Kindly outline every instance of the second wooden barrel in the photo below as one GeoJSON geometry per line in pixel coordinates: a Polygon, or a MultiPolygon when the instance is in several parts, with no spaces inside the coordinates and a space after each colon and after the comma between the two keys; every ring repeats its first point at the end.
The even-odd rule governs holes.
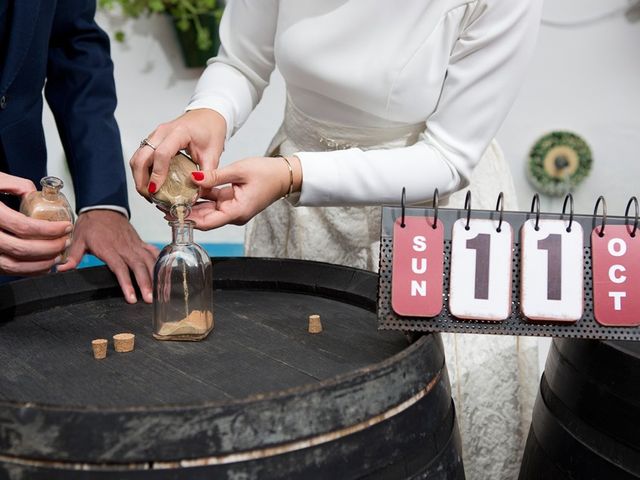
{"type": "Polygon", "coordinates": [[[555,339],[550,350],[535,407],[520,473],[520,480],[539,479],[611,480],[640,479],[640,344],[636,342],[605,342],[593,340],[555,339]]]}
{"type": "Polygon", "coordinates": [[[142,304],[128,305],[122,300],[116,280],[104,267],[15,282],[0,287],[0,478],[23,479],[297,479],[405,478],[464,479],[460,443],[440,336],[427,334],[410,345],[400,332],[378,332],[375,312],[377,276],[368,272],[312,262],[244,258],[214,260],[215,329],[205,341],[195,343],[159,342],[151,337],[151,306],[142,304]],[[92,338],[109,338],[120,332],[136,333],[136,349],[131,353],[115,353],[111,345],[106,359],[94,360],[90,345],[92,338]],[[313,335],[307,332],[309,314],[320,314],[324,332],[313,335]]]}

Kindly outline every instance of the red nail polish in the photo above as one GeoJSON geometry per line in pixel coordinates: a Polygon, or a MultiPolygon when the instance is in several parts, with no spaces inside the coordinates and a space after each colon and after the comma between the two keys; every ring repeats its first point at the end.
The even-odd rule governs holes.
{"type": "Polygon", "coordinates": [[[150,194],[154,194],[156,192],[157,188],[156,184],[154,182],[150,182],[148,186],[148,191],[150,194]]]}
{"type": "Polygon", "coordinates": [[[191,174],[194,180],[200,181],[204,180],[204,173],[200,171],[195,171],[191,173],[191,174]]]}

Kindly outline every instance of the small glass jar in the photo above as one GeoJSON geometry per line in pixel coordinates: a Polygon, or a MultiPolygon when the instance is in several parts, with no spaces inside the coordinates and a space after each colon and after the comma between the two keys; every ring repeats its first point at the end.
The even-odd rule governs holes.
{"type": "Polygon", "coordinates": [[[195,341],[204,339],[214,327],[213,308],[213,296],[212,263],[206,251],[193,241],[193,228],[194,222],[187,220],[182,223],[178,221],[169,222],[172,229],[172,242],[163,249],[155,265],[153,289],[153,336],[160,340],[178,340],[195,341]]]}
{"type": "Polygon", "coordinates": [[[186,153],[180,152],[170,160],[169,167],[166,180],[163,184],[151,197],[152,201],[169,211],[173,216],[182,220],[190,213],[191,206],[195,203],[199,195],[199,187],[193,183],[191,173],[200,169],[199,167],[186,153]]]}
{"type": "MultiPolygon", "coordinates": [[[[70,221],[73,225],[74,219],[74,215],[70,205],[66,197],[61,191],[64,185],[62,180],[53,176],[42,177],[40,183],[43,190],[31,192],[23,197],[20,206],[20,212],[25,215],[32,218],[53,221],[70,221]]],[[[62,256],[61,264],[67,261],[68,252],[66,249],[62,256]]],[[[72,239],[72,232],[67,236],[72,239]]]]}

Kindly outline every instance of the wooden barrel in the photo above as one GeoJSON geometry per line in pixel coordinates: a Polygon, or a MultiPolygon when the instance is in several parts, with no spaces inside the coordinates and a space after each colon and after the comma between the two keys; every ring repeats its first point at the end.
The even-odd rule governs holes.
{"type": "Polygon", "coordinates": [[[375,309],[377,275],[363,271],[314,262],[248,258],[214,260],[215,329],[204,342],[158,342],[151,336],[151,305],[124,303],[113,275],[102,267],[20,281],[0,286],[0,478],[31,479],[238,479],[417,478],[450,479],[464,478],[460,453],[461,449],[440,336],[424,335],[410,345],[402,333],[377,331],[375,309]],[[136,349],[129,353],[115,353],[111,343],[107,359],[94,360],[90,345],[93,338],[109,338],[120,332],[136,333],[136,349]],[[324,332],[313,335],[307,332],[309,314],[320,314],[324,332]]]}
{"type": "Polygon", "coordinates": [[[539,479],[640,479],[640,343],[566,339],[555,339],[550,350],[535,407],[520,473],[520,480],[539,479]]]}

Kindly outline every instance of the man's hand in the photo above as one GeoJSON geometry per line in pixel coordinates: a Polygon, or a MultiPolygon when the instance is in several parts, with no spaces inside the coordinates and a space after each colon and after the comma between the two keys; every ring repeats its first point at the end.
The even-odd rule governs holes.
{"type": "MultiPolygon", "coordinates": [[[[67,221],[61,221],[53,222],[29,218],[0,203],[0,274],[13,275],[36,275],[46,273],[61,259],[60,255],[64,251],[68,235],[72,229],[71,223],[67,221]]],[[[32,182],[26,179],[0,173],[0,192],[13,194],[21,197],[36,190],[32,182]]]]}
{"type": "Polygon", "coordinates": [[[56,269],[60,271],[66,271],[75,268],[81,260],[85,252],[91,253],[104,261],[117,278],[127,303],[133,303],[137,301],[129,270],[132,270],[145,302],[152,303],[152,282],[154,265],[159,252],[157,248],[142,241],[135,230],[126,218],[118,212],[107,210],[91,210],[80,214],[75,227],[73,241],[69,251],[68,261],[56,269]]]}

